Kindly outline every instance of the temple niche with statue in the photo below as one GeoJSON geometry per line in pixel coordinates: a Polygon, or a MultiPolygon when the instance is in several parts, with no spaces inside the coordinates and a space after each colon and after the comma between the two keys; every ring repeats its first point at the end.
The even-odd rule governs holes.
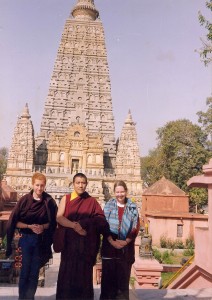
{"type": "Polygon", "coordinates": [[[8,164],[5,176],[5,181],[21,195],[30,191],[32,174],[36,171],[43,172],[47,177],[47,191],[58,200],[66,193],[71,191],[71,184],[74,173],[82,172],[87,175],[89,182],[87,190],[101,202],[112,197],[114,181],[120,179],[126,181],[129,192],[129,196],[139,203],[141,199],[142,189],[142,183],[140,173],[140,156],[135,125],[131,112],[126,110],[126,119],[119,139],[115,140],[115,125],[112,106],[111,88],[104,32],[103,26],[93,0],[78,0],[65,24],[61,40],[57,54],[50,83],[49,90],[44,106],[44,110],[39,133],[35,135],[30,113],[30,107],[26,104],[17,122],[9,152],[8,164]]]}

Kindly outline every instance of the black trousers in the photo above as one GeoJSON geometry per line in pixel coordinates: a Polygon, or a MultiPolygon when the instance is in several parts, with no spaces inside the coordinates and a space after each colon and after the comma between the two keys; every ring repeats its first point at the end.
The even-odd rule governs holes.
{"type": "Polygon", "coordinates": [[[123,260],[119,259],[102,259],[102,269],[101,288],[101,292],[100,299],[124,299],[129,300],[129,283],[132,264],[123,260]]]}

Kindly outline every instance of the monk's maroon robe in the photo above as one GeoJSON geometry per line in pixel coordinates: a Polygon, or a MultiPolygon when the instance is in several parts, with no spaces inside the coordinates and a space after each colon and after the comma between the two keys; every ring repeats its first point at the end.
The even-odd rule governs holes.
{"type": "Polygon", "coordinates": [[[70,201],[70,195],[67,195],[65,212],[64,214],[69,220],[79,222],[82,228],[86,230],[87,234],[86,236],[81,236],[72,229],[70,228],[66,228],[65,241],[65,247],[61,254],[61,260],[58,277],[56,299],[93,299],[94,292],[93,291],[93,267],[96,261],[96,257],[99,249],[100,241],[100,234],[109,234],[109,227],[102,210],[98,202],[86,192],[75,199],[70,201]]]}

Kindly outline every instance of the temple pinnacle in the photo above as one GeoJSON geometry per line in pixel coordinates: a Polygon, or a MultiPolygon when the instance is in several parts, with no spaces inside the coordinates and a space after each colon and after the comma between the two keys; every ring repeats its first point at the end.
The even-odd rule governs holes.
{"type": "Polygon", "coordinates": [[[27,102],[24,108],[22,113],[21,118],[24,118],[29,119],[31,117],[29,113],[28,103],[27,102]]]}
{"type": "Polygon", "coordinates": [[[129,109],[127,117],[125,121],[125,124],[128,124],[135,125],[135,124],[132,119],[131,111],[129,109]]]}
{"type": "Polygon", "coordinates": [[[94,21],[98,18],[99,14],[98,10],[96,9],[94,4],[94,0],[78,0],[76,5],[75,6],[72,11],[72,14],[75,19],[89,20],[93,20],[94,21]]]}

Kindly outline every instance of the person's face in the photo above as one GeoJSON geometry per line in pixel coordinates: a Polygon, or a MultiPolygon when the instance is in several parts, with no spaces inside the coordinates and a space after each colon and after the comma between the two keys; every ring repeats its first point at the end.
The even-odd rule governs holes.
{"type": "Polygon", "coordinates": [[[86,179],[82,177],[76,177],[74,182],[73,183],[74,190],[75,190],[78,195],[80,195],[84,193],[86,189],[87,183],[86,179]]]}
{"type": "Polygon", "coordinates": [[[123,188],[125,187],[119,186],[118,185],[115,189],[114,193],[115,193],[116,200],[120,203],[124,203],[125,201],[125,197],[126,199],[127,191],[123,188]]]}
{"type": "Polygon", "coordinates": [[[33,185],[32,186],[35,196],[40,197],[44,191],[45,187],[45,181],[37,179],[35,179],[35,181],[33,185]]]}

